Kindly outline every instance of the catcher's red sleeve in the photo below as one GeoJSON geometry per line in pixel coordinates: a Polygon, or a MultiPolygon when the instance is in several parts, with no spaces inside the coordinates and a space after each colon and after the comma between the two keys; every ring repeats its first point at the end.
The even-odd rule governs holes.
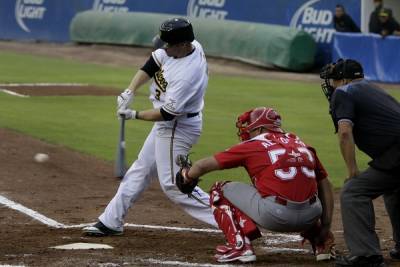
{"type": "Polygon", "coordinates": [[[246,156],[247,154],[244,148],[243,144],[238,144],[222,152],[220,152],[214,155],[214,156],[218,163],[220,168],[223,169],[236,168],[234,167],[242,166],[245,164],[246,156]]]}
{"type": "Polygon", "coordinates": [[[313,154],[316,162],[315,172],[316,176],[316,180],[319,181],[320,181],[328,177],[328,174],[324,167],[320,161],[318,157],[315,149],[311,147],[308,147],[309,150],[312,151],[313,154]]]}

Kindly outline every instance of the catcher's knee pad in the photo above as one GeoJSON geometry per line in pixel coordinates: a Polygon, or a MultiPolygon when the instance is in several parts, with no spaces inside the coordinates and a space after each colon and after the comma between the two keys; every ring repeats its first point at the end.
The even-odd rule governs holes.
{"type": "Polygon", "coordinates": [[[221,229],[227,237],[227,241],[235,235],[231,231],[239,232],[243,235],[247,237],[251,240],[253,240],[261,236],[261,234],[257,226],[250,217],[245,214],[240,210],[233,205],[229,200],[225,198],[223,193],[222,188],[227,182],[216,182],[212,187],[210,191],[210,205],[213,211],[214,217],[221,229]]]}
{"type": "Polygon", "coordinates": [[[210,206],[212,206],[217,203],[221,200],[223,199],[223,193],[222,188],[226,183],[230,183],[227,181],[223,182],[215,182],[211,188],[210,191],[210,206]]]}

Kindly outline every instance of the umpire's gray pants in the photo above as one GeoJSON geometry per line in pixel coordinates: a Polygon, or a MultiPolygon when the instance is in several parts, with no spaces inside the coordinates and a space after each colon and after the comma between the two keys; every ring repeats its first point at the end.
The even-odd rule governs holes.
{"type": "Polygon", "coordinates": [[[263,198],[254,187],[243,183],[235,182],[231,182],[224,185],[222,189],[225,197],[236,207],[242,211],[260,226],[268,230],[280,232],[299,232],[308,229],[319,219],[322,213],[322,207],[318,198],[311,205],[309,201],[301,202],[302,203],[288,201],[286,206],[281,204],[275,203],[275,198],[274,196],[263,198]]]}
{"type": "Polygon", "coordinates": [[[350,180],[343,186],[341,197],[341,208],[345,240],[348,248],[352,256],[362,256],[381,255],[379,240],[375,230],[375,215],[372,200],[382,195],[384,196],[385,205],[391,221],[393,229],[393,237],[397,247],[400,249],[400,174],[384,172],[370,167],[365,171],[350,180]]]}

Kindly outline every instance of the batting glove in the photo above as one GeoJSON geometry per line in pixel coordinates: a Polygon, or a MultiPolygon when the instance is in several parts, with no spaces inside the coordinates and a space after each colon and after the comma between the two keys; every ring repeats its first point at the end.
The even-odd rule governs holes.
{"type": "Polygon", "coordinates": [[[134,96],[133,92],[129,89],[125,89],[125,91],[120,94],[117,98],[117,110],[123,109],[127,109],[132,102],[134,98],[134,96]]]}
{"type": "Polygon", "coordinates": [[[121,108],[123,109],[119,109],[117,112],[118,117],[126,120],[133,119],[131,120],[137,119],[137,111],[129,109],[127,109],[121,108]]]}

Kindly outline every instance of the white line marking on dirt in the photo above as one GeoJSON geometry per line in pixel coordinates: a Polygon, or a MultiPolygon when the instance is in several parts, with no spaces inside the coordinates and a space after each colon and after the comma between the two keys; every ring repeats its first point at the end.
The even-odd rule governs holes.
{"type": "MultiPolygon", "coordinates": [[[[55,228],[71,229],[72,228],[81,228],[86,226],[93,225],[93,223],[88,224],[68,225],[63,224],[56,221],[43,215],[38,212],[28,208],[5,197],[0,195],[0,203],[10,208],[18,211],[48,226],[55,228]]],[[[174,227],[170,226],[150,225],[144,225],[127,223],[123,226],[127,227],[138,228],[150,229],[163,230],[169,230],[181,232],[190,232],[213,233],[220,233],[221,231],[217,229],[201,228],[194,228],[174,227]]],[[[297,242],[301,240],[300,236],[292,234],[272,233],[267,233],[263,235],[266,239],[264,243],[267,245],[285,244],[286,243],[297,242]]],[[[275,248],[278,249],[285,249],[288,251],[296,251],[295,249],[285,248],[275,248]]],[[[264,247],[267,249],[268,247],[264,247]]],[[[270,247],[274,249],[274,247],[270,247]]]]}
{"type": "MultiPolygon", "coordinates": [[[[195,232],[216,233],[221,233],[221,231],[217,229],[201,228],[196,228],[176,227],[169,226],[153,225],[146,225],[136,224],[126,223],[125,222],[124,227],[137,228],[151,229],[162,230],[168,230],[180,232],[195,232]]],[[[93,225],[95,223],[86,223],[88,224],[69,225],[65,225],[64,229],[65,228],[82,228],[84,227],[93,225]]]]}
{"type": "Polygon", "coordinates": [[[302,237],[300,235],[296,234],[291,234],[273,233],[267,233],[265,234],[266,238],[276,238],[282,240],[286,240],[288,242],[297,242],[302,240],[302,237]]]}
{"type": "Polygon", "coordinates": [[[25,265],[0,265],[0,267],[25,267],[25,265]]]}
{"type": "Polygon", "coordinates": [[[205,228],[205,229],[197,228],[193,228],[173,227],[168,226],[150,225],[146,225],[132,224],[128,223],[124,225],[128,227],[139,228],[156,229],[161,230],[165,230],[182,231],[197,232],[216,233],[220,233],[221,231],[217,229],[209,229],[205,228]]]}
{"type": "Polygon", "coordinates": [[[64,228],[69,229],[77,228],[81,228],[89,226],[91,226],[95,223],[86,223],[82,224],[70,225],[65,225],[64,228]]]}
{"type": "Polygon", "coordinates": [[[10,90],[4,89],[0,89],[1,92],[14,96],[20,97],[27,98],[30,96],[28,95],[20,94],[10,90]]]}
{"type": "Polygon", "coordinates": [[[63,228],[66,226],[62,224],[39,213],[20,204],[6,198],[0,195],[0,204],[2,204],[10,208],[18,211],[25,214],[34,219],[42,223],[51,227],[58,228],[63,228]]]}
{"type": "Polygon", "coordinates": [[[140,261],[144,263],[156,264],[163,265],[185,266],[202,267],[231,267],[236,266],[234,267],[245,266],[243,265],[235,265],[217,264],[197,263],[184,262],[178,261],[174,261],[166,260],[166,261],[150,258],[148,259],[141,259],[140,261]]]}
{"type": "Polygon", "coordinates": [[[292,243],[293,241],[286,239],[266,239],[264,243],[266,245],[278,245],[283,244],[292,243]]]}
{"type": "MultiPolygon", "coordinates": [[[[120,264],[112,263],[101,263],[97,265],[100,267],[118,267],[122,266],[120,264]]],[[[122,264],[125,265],[125,264],[126,263],[122,264]]]]}
{"type": "Polygon", "coordinates": [[[2,83],[0,86],[18,87],[23,86],[88,86],[88,84],[76,83],[2,83]]]}
{"type": "Polygon", "coordinates": [[[310,253],[310,250],[306,249],[287,248],[282,247],[262,247],[262,249],[263,249],[271,253],[271,252],[274,253],[290,252],[297,253],[310,253]]]}

